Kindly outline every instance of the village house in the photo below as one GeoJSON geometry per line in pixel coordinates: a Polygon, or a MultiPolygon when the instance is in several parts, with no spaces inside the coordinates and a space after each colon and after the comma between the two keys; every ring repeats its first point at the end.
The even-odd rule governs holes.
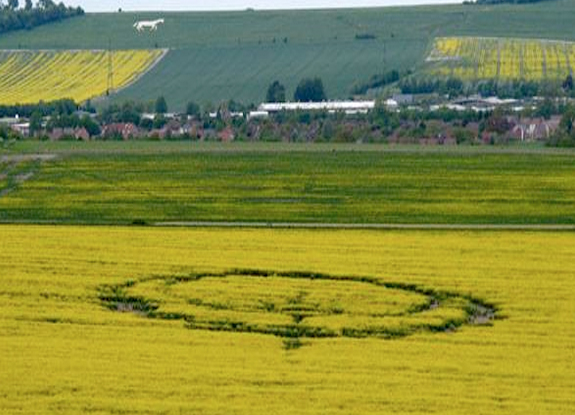
{"type": "Polygon", "coordinates": [[[87,141],[90,140],[90,135],[86,129],[82,127],[83,128],[55,128],[50,132],[48,134],[49,139],[53,141],[58,141],[63,139],[72,138],[79,140],[87,141]]]}
{"type": "Polygon", "coordinates": [[[537,141],[549,139],[554,132],[559,128],[561,117],[555,116],[548,120],[541,118],[531,118],[523,119],[517,122],[511,131],[511,136],[516,139],[522,141],[537,141]]]}
{"type": "Polygon", "coordinates": [[[223,131],[218,132],[218,138],[223,142],[230,142],[234,140],[235,138],[235,134],[232,128],[228,127],[221,130],[223,131]]]}
{"type": "Polygon", "coordinates": [[[31,133],[30,129],[30,125],[29,121],[24,123],[15,123],[10,125],[11,129],[18,134],[23,137],[30,137],[31,133]]]}
{"type": "Polygon", "coordinates": [[[154,129],[150,131],[149,136],[154,137],[160,139],[175,138],[182,137],[186,133],[180,122],[175,119],[172,119],[166,123],[163,127],[158,129],[154,129]]]}
{"type": "Polygon", "coordinates": [[[101,136],[105,138],[109,138],[120,137],[124,140],[127,140],[131,138],[138,138],[142,135],[140,131],[136,125],[132,123],[114,123],[105,125],[102,129],[101,136]]]}

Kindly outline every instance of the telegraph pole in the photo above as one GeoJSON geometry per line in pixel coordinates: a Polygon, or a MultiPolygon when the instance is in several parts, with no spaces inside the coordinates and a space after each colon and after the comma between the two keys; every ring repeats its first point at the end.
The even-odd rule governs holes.
{"type": "Polygon", "coordinates": [[[113,90],[114,86],[113,81],[113,59],[112,44],[111,39],[109,39],[108,56],[108,66],[107,87],[107,95],[111,95],[110,94],[113,90]]]}

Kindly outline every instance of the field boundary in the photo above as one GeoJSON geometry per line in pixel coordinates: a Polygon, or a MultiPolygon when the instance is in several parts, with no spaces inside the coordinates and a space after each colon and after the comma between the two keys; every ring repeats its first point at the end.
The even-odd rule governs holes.
{"type": "MultiPolygon", "coordinates": [[[[109,49],[94,48],[82,49],[61,49],[49,48],[47,49],[0,49],[0,53],[60,53],[64,52],[75,53],[91,52],[98,53],[109,52],[109,49]]],[[[163,52],[167,52],[171,49],[167,48],[123,48],[119,49],[112,49],[112,53],[118,52],[145,50],[145,51],[156,50],[162,50],[163,52]]]]}
{"type": "Polygon", "coordinates": [[[575,224],[571,225],[567,224],[424,224],[403,224],[381,223],[309,223],[287,222],[232,222],[220,221],[216,222],[204,221],[193,221],[187,222],[183,221],[181,222],[159,222],[153,223],[153,227],[180,227],[203,228],[267,228],[290,229],[339,229],[394,230],[491,230],[514,231],[575,231],[575,224]]]}
{"type": "MultiPolygon", "coordinates": [[[[148,66],[144,71],[139,73],[133,80],[119,88],[115,89],[111,92],[112,95],[116,94],[137,83],[139,81],[153,69],[166,57],[170,50],[171,49],[165,48],[160,49],[162,53],[155,59],[153,63],[148,66]]],[[[98,98],[104,100],[109,97],[103,95],[94,98],[97,102],[98,98]]]]}

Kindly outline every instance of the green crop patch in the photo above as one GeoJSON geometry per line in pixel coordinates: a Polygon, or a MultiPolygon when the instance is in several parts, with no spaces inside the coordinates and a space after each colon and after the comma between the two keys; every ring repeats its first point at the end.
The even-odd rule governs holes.
{"type": "Polygon", "coordinates": [[[0,199],[0,221],[151,225],[168,222],[220,221],[233,222],[283,222],[372,224],[382,223],[411,224],[575,224],[575,162],[570,152],[508,151],[480,151],[470,148],[451,151],[425,151],[413,148],[405,151],[366,147],[359,151],[335,147],[289,147],[275,146],[261,147],[246,145],[219,147],[143,143],[139,152],[131,143],[123,150],[62,153],[61,157],[42,160],[28,180],[16,183],[0,199]]]}

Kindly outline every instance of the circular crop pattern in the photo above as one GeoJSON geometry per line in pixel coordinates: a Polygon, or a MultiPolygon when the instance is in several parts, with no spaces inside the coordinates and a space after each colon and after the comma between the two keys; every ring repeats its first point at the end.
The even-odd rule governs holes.
{"type": "Polygon", "coordinates": [[[411,284],[385,282],[379,278],[335,276],[324,274],[297,272],[277,272],[257,270],[232,270],[228,272],[193,274],[182,276],[158,276],[100,288],[99,298],[107,308],[115,311],[135,313],[147,318],[182,321],[190,329],[268,334],[283,337],[286,348],[300,347],[302,338],[335,337],[363,337],[398,338],[425,331],[432,332],[453,331],[466,324],[489,324],[496,316],[496,307],[474,297],[453,292],[435,290],[411,284]]]}

